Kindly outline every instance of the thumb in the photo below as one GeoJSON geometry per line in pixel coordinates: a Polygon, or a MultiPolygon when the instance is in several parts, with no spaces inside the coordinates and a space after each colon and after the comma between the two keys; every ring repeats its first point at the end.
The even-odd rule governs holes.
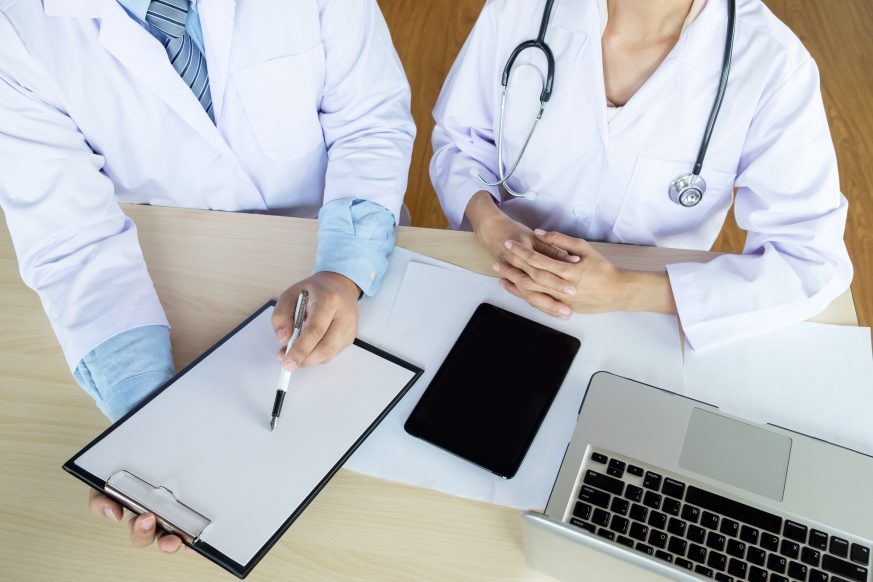
{"type": "Polygon", "coordinates": [[[585,240],[568,236],[558,232],[552,231],[546,232],[537,228],[534,232],[538,240],[552,245],[582,258],[596,253],[593,247],[585,240]]]}

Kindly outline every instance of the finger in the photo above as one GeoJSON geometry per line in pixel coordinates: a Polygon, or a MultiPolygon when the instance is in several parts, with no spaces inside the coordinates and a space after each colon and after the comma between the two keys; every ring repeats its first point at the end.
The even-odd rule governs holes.
{"type": "Polygon", "coordinates": [[[123,515],[123,509],[120,504],[109,497],[94,490],[91,490],[89,500],[89,508],[94,515],[108,518],[116,522],[120,521],[123,515]]]}
{"type": "Polygon", "coordinates": [[[526,272],[511,265],[507,264],[493,263],[492,269],[514,285],[517,289],[523,293],[534,292],[552,292],[539,284],[530,277],[526,272]]]}
{"type": "Polygon", "coordinates": [[[531,292],[524,292],[518,289],[514,284],[507,280],[502,279],[501,284],[507,291],[516,296],[525,300],[531,305],[549,315],[565,320],[570,319],[571,310],[568,306],[543,293],[531,292]]]}
{"type": "Polygon", "coordinates": [[[329,361],[352,343],[356,334],[356,322],[355,318],[343,317],[337,317],[331,323],[325,335],[305,360],[304,365],[306,366],[323,364],[329,361]]]}
{"type": "Polygon", "coordinates": [[[156,519],[153,513],[145,513],[129,520],[130,528],[130,540],[133,545],[139,547],[144,547],[150,545],[154,540],[156,532],[156,519]]]}
{"type": "Polygon", "coordinates": [[[571,237],[555,231],[546,232],[537,228],[535,235],[538,240],[565,250],[583,258],[597,253],[591,245],[586,241],[582,239],[571,237]]]}
{"type": "Polygon", "coordinates": [[[578,256],[570,254],[565,250],[550,244],[545,243],[541,240],[534,238],[533,249],[553,259],[568,263],[577,263],[581,260],[578,256]]]}
{"type": "Polygon", "coordinates": [[[275,305],[271,319],[272,323],[277,339],[280,343],[286,343],[291,336],[293,314],[296,307],[296,301],[300,291],[295,285],[281,294],[275,305]]]}
{"type": "Polygon", "coordinates": [[[307,320],[294,345],[284,358],[283,363],[286,370],[290,371],[304,364],[312,351],[319,343],[328,331],[336,313],[336,307],[334,301],[316,297],[310,299],[307,309],[307,320]]]}
{"type": "Polygon", "coordinates": [[[515,244],[510,244],[510,251],[514,259],[508,262],[524,271],[537,283],[553,292],[571,296],[576,294],[576,286],[574,281],[578,279],[578,275],[571,264],[550,258],[532,249],[525,248],[515,244]]]}
{"type": "Polygon", "coordinates": [[[182,541],[178,536],[164,532],[160,532],[157,537],[158,541],[158,546],[161,551],[167,553],[176,553],[183,545],[182,541]]]}

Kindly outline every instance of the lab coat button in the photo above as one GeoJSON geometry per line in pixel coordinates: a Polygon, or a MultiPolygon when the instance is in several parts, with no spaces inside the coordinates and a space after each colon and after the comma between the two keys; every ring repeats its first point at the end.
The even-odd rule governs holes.
{"type": "Polygon", "coordinates": [[[591,213],[591,209],[585,205],[579,205],[574,208],[573,212],[577,219],[583,220],[589,217],[591,213]]]}
{"type": "Polygon", "coordinates": [[[370,279],[373,280],[376,278],[376,273],[373,271],[372,270],[369,274],[370,279]]]}

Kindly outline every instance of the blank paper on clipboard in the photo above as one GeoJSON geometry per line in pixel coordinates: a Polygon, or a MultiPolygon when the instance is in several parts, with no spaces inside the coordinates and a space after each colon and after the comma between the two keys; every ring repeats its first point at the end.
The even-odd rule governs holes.
{"type": "Polygon", "coordinates": [[[269,422],[280,367],[276,360],[277,345],[270,321],[272,306],[271,302],[168,384],[156,396],[117,423],[66,464],[64,468],[100,490],[111,477],[123,489],[140,490],[159,506],[170,507],[176,500],[175,515],[195,528],[202,525],[202,532],[193,531],[194,548],[241,578],[245,577],[341,465],[417,379],[422,370],[358,341],[326,365],[294,371],[279,427],[271,434],[269,422]],[[151,486],[163,488],[153,494],[145,491],[151,486]]]}

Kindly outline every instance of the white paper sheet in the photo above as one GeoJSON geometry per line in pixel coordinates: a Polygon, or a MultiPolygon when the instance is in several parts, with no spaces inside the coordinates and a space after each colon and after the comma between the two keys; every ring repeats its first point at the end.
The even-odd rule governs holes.
{"type": "Polygon", "coordinates": [[[154,485],[169,488],[177,498],[211,520],[201,539],[243,566],[253,557],[412,378],[413,372],[359,347],[351,347],[326,365],[294,371],[277,430],[270,433],[269,418],[280,368],[275,359],[275,338],[270,320],[272,311],[270,307],[78,459],[76,464],[104,480],[123,469],[154,485]]]}
{"type": "MultiPolygon", "coordinates": [[[[381,478],[429,488],[464,497],[520,508],[541,508],[545,505],[577,418],[578,410],[590,377],[596,371],[605,370],[664,388],[681,390],[683,378],[681,347],[676,317],[662,315],[618,313],[597,315],[575,315],[568,323],[546,315],[504,291],[495,279],[466,271],[442,268],[407,260],[406,272],[396,297],[378,296],[377,301],[390,301],[395,305],[380,343],[394,354],[424,368],[425,373],[407,395],[345,465],[348,469],[381,478]],[[483,302],[491,303],[580,338],[582,346],[572,367],[517,475],[512,480],[505,480],[407,434],[402,425],[477,306],[483,302]]],[[[524,352],[524,346],[506,346],[506,360],[489,364],[511,366],[524,352]]]]}
{"type": "Polygon", "coordinates": [[[770,423],[873,455],[873,357],[871,353],[870,328],[801,323],[776,332],[699,353],[686,349],[685,395],[720,407],[725,412],[753,421],[770,423]]]}

